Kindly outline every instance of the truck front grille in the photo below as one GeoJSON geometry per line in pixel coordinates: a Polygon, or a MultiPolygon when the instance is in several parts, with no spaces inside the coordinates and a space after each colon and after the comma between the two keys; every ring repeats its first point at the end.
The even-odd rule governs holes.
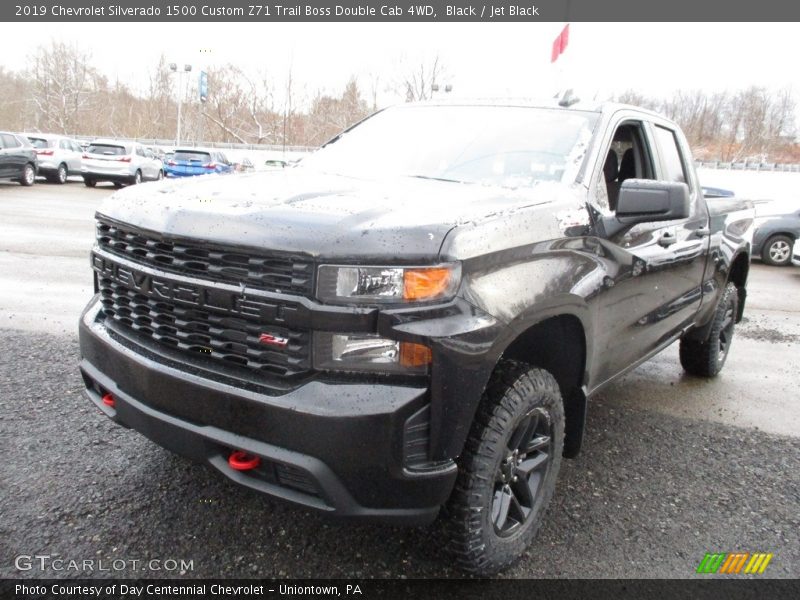
{"type": "Polygon", "coordinates": [[[310,368],[309,332],[271,325],[267,327],[270,335],[288,339],[288,344],[284,347],[263,345],[259,339],[266,326],[253,319],[220,309],[206,307],[198,308],[146,295],[108,278],[100,276],[98,281],[103,313],[112,326],[121,329],[123,333],[146,345],[153,344],[174,349],[190,356],[199,367],[206,363],[237,367],[281,377],[285,377],[305,372],[310,368]]]}
{"type": "Polygon", "coordinates": [[[96,224],[98,245],[101,249],[139,264],[156,268],[162,271],[197,277],[214,281],[241,284],[272,292],[311,296],[313,291],[313,262],[305,257],[273,252],[244,251],[201,241],[173,238],[120,225],[104,219],[98,219],[96,224]]]}

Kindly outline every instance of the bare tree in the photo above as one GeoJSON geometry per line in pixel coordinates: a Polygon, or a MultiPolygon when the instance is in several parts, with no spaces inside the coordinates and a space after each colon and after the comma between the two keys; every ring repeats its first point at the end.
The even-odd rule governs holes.
{"type": "Polygon", "coordinates": [[[49,47],[41,46],[32,58],[29,74],[32,80],[33,87],[31,96],[40,120],[38,126],[42,129],[57,131],[63,133],[76,132],[82,116],[91,115],[92,102],[97,91],[97,73],[90,65],[90,55],[74,45],[53,41],[49,47]]]}
{"type": "Polygon", "coordinates": [[[395,91],[404,97],[406,102],[426,100],[432,98],[434,84],[443,84],[447,74],[446,68],[437,54],[430,62],[422,61],[418,64],[406,69],[401,78],[395,85],[395,91]]]}

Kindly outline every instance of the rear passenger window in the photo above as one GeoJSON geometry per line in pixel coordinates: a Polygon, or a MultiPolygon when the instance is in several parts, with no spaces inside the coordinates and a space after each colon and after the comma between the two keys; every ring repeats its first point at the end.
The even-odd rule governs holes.
{"type": "Polygon", "coordinates": [[[2,138],[2,146],[6,148],[15,148],[21,146],[20,142],[17,140],[15,136],[8,134],[1,134],[0,138],[2,138]]]}
{"type": "Polygon", "coordinates": [[[665,170],[665,180],[672,182],[677,182],[688,183],[681,155],[674,132],[668,129],[659,126],[655,126],[656,135],[663,159],[665,170]]]}

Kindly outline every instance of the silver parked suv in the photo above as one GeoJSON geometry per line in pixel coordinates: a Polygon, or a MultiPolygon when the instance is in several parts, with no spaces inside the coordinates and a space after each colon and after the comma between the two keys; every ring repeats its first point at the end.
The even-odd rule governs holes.
{"type": "Polygon", "coordinates": [[[45,177],[49,181],[61,184],[66,183],[68,175],[81,175],[82,150],[77,141],[63,136],[57,135],[33,133],[26,133],[25,135],[36,150],[38,158],[39,174],[45,177]]]}
{"type": "Polygon", "coordinates": [[[123,142],[112,140],[94,140],[86,149],[83,155],[83,162],[81,170],[86,187],[94,187],[97,182],[108,181],[117,186],[138,184],[144,181],[159,180],[163,178],[163,164],[151,151],[140,144],[133,142],[123,142]]]}

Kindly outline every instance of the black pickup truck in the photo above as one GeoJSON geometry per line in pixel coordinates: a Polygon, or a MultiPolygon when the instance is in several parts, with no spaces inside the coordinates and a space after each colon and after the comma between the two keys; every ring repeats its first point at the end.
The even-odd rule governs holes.
{"type": "Polygon", "coordinates": [[[675,124],[651,112],[623,105],[564,106],[511,103],[412,104],[383,110],[347,130],[293,167],[277,171],[146,185],[120,191],[103,203],[96,216],[96,243],[91,256],[96,292],[80,320],[81,370],[89,397],[107,416],[175,452],[209,465],[238,484],[333,515],[406,524],[425,524],[442,515],[447,545],[464,569],[490,575],[512,562],[532,540],[553,492],[562,457],[574,457],[581,447],[588,397],[673,342],[680,341],[680,363],[692,375],[711,377],[722,369],[744,307],[754,217],[748,205],[725,199],[704,200],[684,136],[675,124]]]}

